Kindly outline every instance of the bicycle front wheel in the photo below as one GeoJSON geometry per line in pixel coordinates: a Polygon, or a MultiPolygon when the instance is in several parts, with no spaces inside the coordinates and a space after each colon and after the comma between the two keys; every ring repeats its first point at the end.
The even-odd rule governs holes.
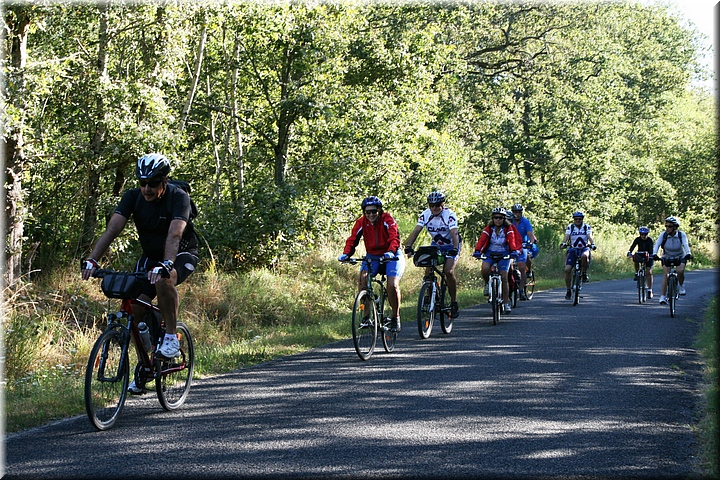
{"type": "Polygon", "coordinates": [[[190,389],[194,370],[194,347],[192,338],[188,328],[183,322],[177,322],[177,334],[180,345],[179,356],[169,359],[155,357],[156,379],[156,390],[159,401],[163,408],[169,411],[179,408],[185,401],[190,389]]]}
{"type": "Polygon", "coordinates": [[[643,273],[638,272],[637,286],[638,290],[638,298],[639,304],[641,304],[645,302],[646,298],[645,281],[645,277],[643,273]]]}
{"type": "Polygon", "coordinates": [[[526,282],[524,289],[525,295],[527,300],[531,300],[534,294],[535,284],[535,276],[533,270],[529,270],[527,273],[526,282]]]}
{"type": "Polygon", "coordinates": [[[677,294],[677,279],[675,276],[671,276],[668,278],[667,291],[667,296],[668,302],[670,309],[670,313],[671,317],[675,317],[675,310],[677,294]]]}
{"type": "Polygon", "coordinates": [[[573,304],[574,306],[579,304],[581,286],[582,284],[582,276],[580,270],[576,269],[573,280],[572,292],[573,296],[573,304]]]}
{"type": "Polygon", "coordinates": [[[493,325],[496,325],[498,323],[500,315],[500,311],[502,304],[501,292],[500,287],[500,281],[499,277],[493,277],[491,280],[491,295],[492,315],[493,325]]]}
{"type": "Polygon", "coordinates": [[[441,286],[439,302],[441,306],[441,310],[440,323],[441,329],[444,334],[448,334],[452,331],[454,320],[452,317],[452,311],[449,293],[447,290],[447,286],[443,280],[441,286]]]}
{"type": "Polygon", "coordinates": [[[376,346],[378,326],[377,312],[374,307],[373,298],[367,290],[363,290],[357,296],[353,307],[352,326],[352,334],[355,349],[359,357],[363,360],[368,360],[372,355],[376,346]]]}
{"type": "Polygon", "coordinates": [[[123,333],[118,330],[107,330],[100,337],[92,348],[86,369],[84,394],[86,411],[90,421],[98,430],[106,430],[112,427],[121,413],[126,398],[129,381],[129,362],[127,358],[123,358],[123,333]]]}
{"type": "Polygon", "coordinates": [[[418,332],[422,339],[426,339],[430,336],[433,326],[435,315],[435,309],[430,307],[433,299],[433,284],[429,282],[425,282],[421,287],[418,300],[417,317],[418,332]]]}

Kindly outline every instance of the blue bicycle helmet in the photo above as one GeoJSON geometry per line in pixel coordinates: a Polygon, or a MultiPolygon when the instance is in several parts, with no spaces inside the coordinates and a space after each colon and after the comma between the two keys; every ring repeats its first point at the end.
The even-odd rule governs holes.
{"type": "Polygon", "coordinates": [[[576,211],[576,212],[572,214],[573,218],[584,218],[584,214],[580,211],[576,211]]]}
{"type": "Polygon", "coordinates": [[[523,210],[523,206],[520,204],[518,203],[513,205],[511,210],[514,212],[518,211],[522,212],[523,210]]]}
{"type": "Polygon", "coordinates": [[[646,226],[643,226],[639,227],[639,233],[642,234],[648,234],[649,232],[649,228],[646,226]]]}
{"type": "Polygon", "coordinates": [[[382,208],[383,205],[381,200],[376,196],[369,196],[364,199],[363,200],[361,206],[363,210],[368,206],[376,205],[378,208],[382,208]]]}

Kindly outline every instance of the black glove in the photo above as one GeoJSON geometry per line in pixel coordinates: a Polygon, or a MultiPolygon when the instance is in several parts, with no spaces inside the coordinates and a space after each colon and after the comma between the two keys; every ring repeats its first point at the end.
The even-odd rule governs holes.
{"type": "Polygon", "coordinates": [[[447,253],[446,256],[451,257],[453,257],[457,255],[458,254],[458,250],[453,248],[454,249],[450,249],[447,253]]]}
{"type": "Polygon", "coordinates": [[[686,261],[688,261],[693,259],[693,256],[690,254],[689,254],[684,257],[685,262],[686,261]]]}
{"type": "Polygon", "coordinates": [[[563,242],[563,243],[560,244],[560,248],[566,248],[567,246],[567,244],[563,242]]]}
{"type": "Polygon", "coordinates": [[[593,251],[595,251],[597,247],[596,246],[595,244],[591,244],[590,247],[593,251]]]}
{"type": "Polygon", "coordinates": [[[412,246],[407,245],[406,247],[405,245],[404,253],[407,255],[412,255],[414,254],[414,250],[412,246]]]}
{"type": "Polygon", "coordinates": [[[654,254],[653,253],[652,258],[655,261],[659,261],[660,259],[658,255],[654,254]]]}

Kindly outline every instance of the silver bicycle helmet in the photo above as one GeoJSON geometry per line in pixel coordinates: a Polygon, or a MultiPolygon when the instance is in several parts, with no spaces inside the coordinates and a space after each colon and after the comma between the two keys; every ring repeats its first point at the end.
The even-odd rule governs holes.
{"type": "Polygon", "coordinates": [[[432,204],[445,202],[446,198],[445,194],[439,191],[433,191],[428,195],[427,199],[428,203],[432,204]]]}
{"type": "Polygon", "coordinates": [[[678,219],[674,216],[670,216],[665,219],[666,224],[667,223],[669,223],[675,226],[675,228],[679,228],[680,225],[678,219]]]}

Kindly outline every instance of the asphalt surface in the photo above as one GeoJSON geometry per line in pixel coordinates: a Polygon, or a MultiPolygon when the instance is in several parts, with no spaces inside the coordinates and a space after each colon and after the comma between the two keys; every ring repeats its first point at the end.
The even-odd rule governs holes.
{"type": "Polygon", "coordinates": [[[686,284],[688,295],[679,299],[676,318],[670,318],[668,307],[657,304],[659,287],[652,302],[639,306],[632,279],[588,283],[578,307],[564,300],[564,289],[538,293],[492,326],[490,308],[485,302],[461,311],[451,335],[442,334],[437,322],[429,340],[420,340],[415,323],[405,317],[395,352],[388,354],[381,349],[366,363],[356,357],[351,339],[213,378],[195,381],[185,406],[174,412],[164,411],[153,394],[130,398],[114,429],[98,433],[84,415],[6,437],[6,478],[114,478],[151,475],[156,478],[369,478],[448,478],[529,477],[666,478],[698,474],[697,443],[693,431],[702,403],[702,360],[693,345],[705,306],[718,291],[718,271],[688,271],[686,284]]]}

